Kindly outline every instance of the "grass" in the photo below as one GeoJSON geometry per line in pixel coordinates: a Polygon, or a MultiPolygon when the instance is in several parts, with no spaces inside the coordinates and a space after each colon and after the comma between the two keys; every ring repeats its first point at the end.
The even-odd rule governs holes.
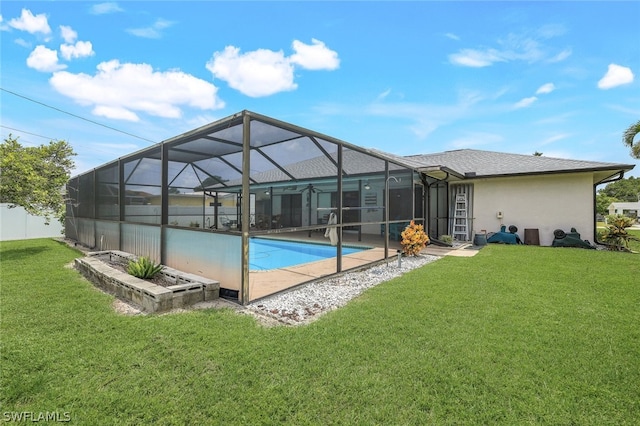
{"type": "Polygon", "coordinates": [[[319,424],[506,424],[542,424],[617,425],[636,424],[640,411],[640,255],[567,248],[489,245],[473,258],[445,258],[372,289],[346,306],[307,326],[263,328],[250,317],[230,311],[199,311],[174,315],[122,316],[111,311],[112,297],[99,292],[66,265],[80,254],[53,240],[8,242],[1,244],[1,305],[0,412],[68,412],[74,424],[319,424]]]}

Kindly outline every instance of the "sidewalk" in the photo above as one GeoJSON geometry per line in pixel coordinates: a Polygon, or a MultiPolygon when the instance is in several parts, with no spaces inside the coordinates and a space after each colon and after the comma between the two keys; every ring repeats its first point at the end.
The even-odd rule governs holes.
{"type": "Polygon", "coordinates": [[[420,252],[427,254],[437,256],[471,257],[474,256],[484,246],[475,246],[469,243],[451,247],[444,247],[430,244],[424,249],[420,252]]]}

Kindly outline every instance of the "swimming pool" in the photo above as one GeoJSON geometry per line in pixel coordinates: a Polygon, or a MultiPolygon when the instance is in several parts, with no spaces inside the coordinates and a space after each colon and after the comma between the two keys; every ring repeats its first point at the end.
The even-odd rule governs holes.
{"type": "MultiPolygon", "coordinates": [[[[261,238],[254,238],[249,239],[249,267],[250,271],[259,271],[283,268],[305,263],[336,257],[337,251],[336,247],[327,245],[311,243],[289,241],[261,238]]],[[[343,246],[342,251],[343,255],[354,253],[366,250],[366,248],[347,247],[343,246]]]]}

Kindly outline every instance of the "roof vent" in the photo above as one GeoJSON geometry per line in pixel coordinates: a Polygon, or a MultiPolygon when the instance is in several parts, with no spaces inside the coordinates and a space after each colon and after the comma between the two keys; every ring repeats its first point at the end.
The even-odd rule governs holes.
{"type": "Polygon", "coordinates": [[[465,177],[467,178],[471,178],[476,176],[476,172],[465,172],[465,177]]]}

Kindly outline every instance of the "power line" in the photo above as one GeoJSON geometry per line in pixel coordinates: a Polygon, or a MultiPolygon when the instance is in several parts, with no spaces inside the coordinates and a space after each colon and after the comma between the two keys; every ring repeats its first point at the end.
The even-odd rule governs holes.
{"type": "Polygon", "coordinates": [[[52,138],[45,136],[37,134],[11,127],[3,125],[0,125],[0,127],[19,132],[26,134],[32,135],[38,137],[45,139],[52,140],[60,140],[57,138],[52,138]]]}
{"type": "Polygon", "coordinates": [[[24,99],[46,107],[57,111],[71,116],[91,123],[123,134],[152,143],[156,143],[158,142],[149,139],[132,134],[98,122],[92,120],[69,112],[33,99],[28,97],[6,89],[1,87],[0,86],[0,90],[24,99]]]}

